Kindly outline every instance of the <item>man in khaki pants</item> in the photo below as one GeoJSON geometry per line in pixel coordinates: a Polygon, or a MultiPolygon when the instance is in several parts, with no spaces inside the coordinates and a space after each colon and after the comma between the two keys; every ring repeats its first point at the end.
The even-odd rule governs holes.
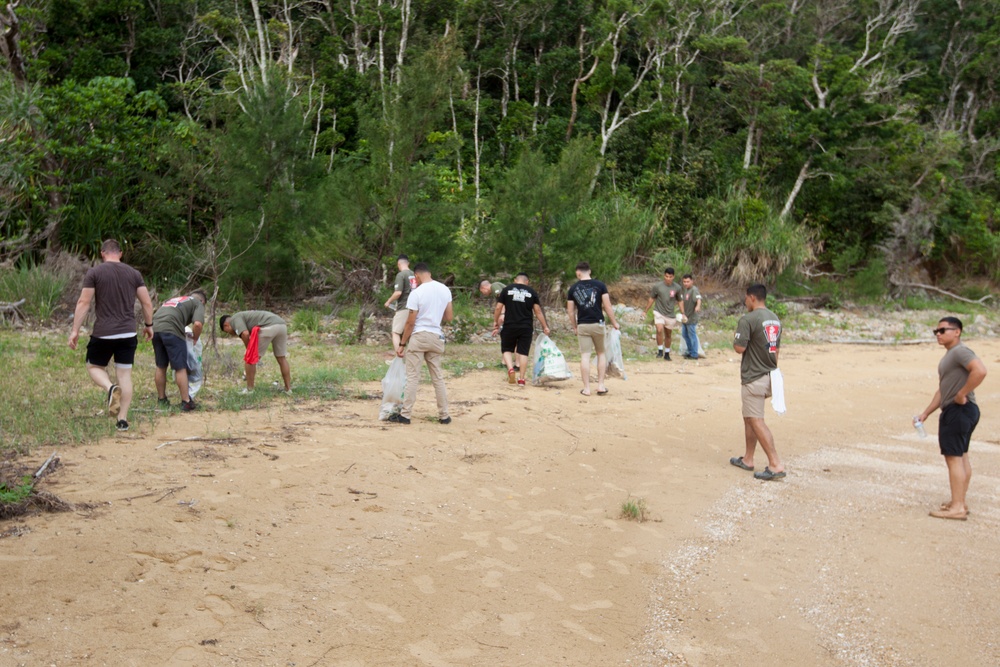
{"type": "Polygon", "coordinates": [[[409,314],[396,354],[405,359],[407,381],[403,405],[400,413],[390,416],[389,421],[410,425],[412,412],[420,379],[420,366],[422,361],[426,363],[434,387],[440,424],[449,424],[451,420],[448,409],[447,394],[441,364],[445,342],[441,324],[453,320],[452,294],[444,284],[433,280],[429,267],[426,263],[421,262],[413,266],[418,285],[411,291],[406,304],[409,314]]]}

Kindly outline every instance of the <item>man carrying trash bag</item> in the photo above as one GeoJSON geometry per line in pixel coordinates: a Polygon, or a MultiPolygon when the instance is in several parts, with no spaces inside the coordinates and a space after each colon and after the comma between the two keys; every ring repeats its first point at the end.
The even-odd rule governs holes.
{"type": "Polygon", "coordinates": [[[514,283],[503,288],[498,296],[494,312],[493,336],[500,330],[501,350],[507,371],[508,383],[525,386],[529,355],[533,334],[533,316],[537,316],[546,336],[550,331],[539,303],[539,295],[530,287],[528,275],[522,272],[515,277],[514,283]],[[516,377],[513,358],[516,352],[520,377],[516,377]],[[501,330],[501,317],[504,325],[501,330]]]}

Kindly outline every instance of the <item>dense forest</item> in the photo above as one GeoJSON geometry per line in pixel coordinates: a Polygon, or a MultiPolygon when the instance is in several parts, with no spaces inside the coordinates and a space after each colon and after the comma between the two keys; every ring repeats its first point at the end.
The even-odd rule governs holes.
{"type": "Polygon", "coordinates": [[[231,291],[295,297],[324,284],[366,291],[402,251],[459,280],[527,270],[542,284],[563,277],[579,259],[588,259],[602,278],[672,262],[738,279],[774,279],[784,271],[866,272],[872,281],[1000,279],[1000,183],[1000,0],[20,0],[0,5],[0,258],[9,264],[63,250],[95,256],[101,238],[116,237],[128,243],[127,260],[165,284],[213,280],[231,291]]]}

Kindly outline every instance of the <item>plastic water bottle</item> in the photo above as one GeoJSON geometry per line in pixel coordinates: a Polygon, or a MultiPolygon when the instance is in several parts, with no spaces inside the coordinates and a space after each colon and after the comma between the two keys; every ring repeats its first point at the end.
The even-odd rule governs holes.
{"type": "Polygon", "coordinates": [[[913,424],[916,431],[920,438],[927,438],[927,433],[923,423],[918,416],[913,416],[913,424]]]}

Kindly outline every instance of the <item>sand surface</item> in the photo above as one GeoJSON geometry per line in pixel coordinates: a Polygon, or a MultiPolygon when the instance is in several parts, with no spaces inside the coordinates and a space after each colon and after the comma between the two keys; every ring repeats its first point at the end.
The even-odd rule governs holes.
{"type": "MultiPolygon", "coordinates": [[[[20,532],[0,540],[0,665],[528,666],[707,665],[1000,665],[1000,409],[993,375],[977,393],[984,414],[972,448],[971,517],[966,523],[931,519],[926,513],[949,495],[946,474],[933,434],[921,441],[908,422],[934,392],[940,347],[931,343],[903,346],[786,344],[781,353],[790,413],[766,416],[790,472],[783,482],[759,482],[727,462],[742,451],[737,355],[714,348],[702,362],[631,362],[627,380],[609,379],[609,396],[581,398],[578,378],[549,388],[507,386],[498,370],[484,370],[448,380],[454,422],[437,424],[430,385],[422,385],[411,427],[378,423],[378,400],[291,404],[240,413],[175,414],[120,437],[61,451],[62,465],[43,487],[71,502],[95,504],[96,509],[36,516],[0,526],[20,532]],[[619,518],[628,498],[644,500],[651,518],[643,524],[619,518]]],[[[968,343],[1000,376],[1000,341],[971,339],[968,343]]]]}

